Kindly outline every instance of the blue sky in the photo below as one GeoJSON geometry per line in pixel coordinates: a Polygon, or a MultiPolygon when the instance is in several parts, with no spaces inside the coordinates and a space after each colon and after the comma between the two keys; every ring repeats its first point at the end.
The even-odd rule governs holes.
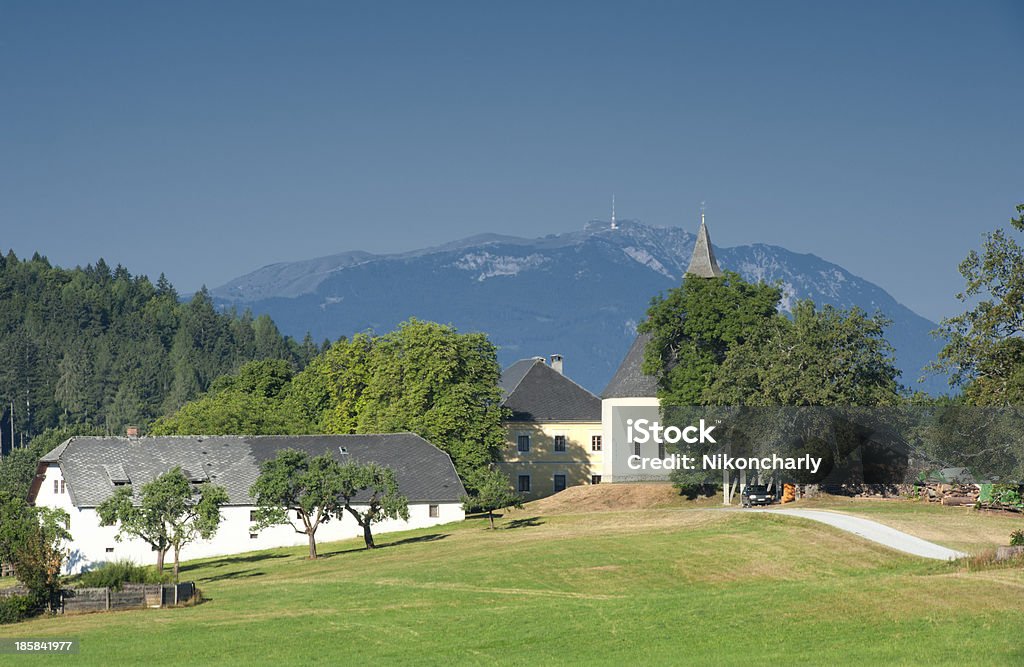
{"type": "Polygon", "coordinates": [[[1016,203],[1024,201],[1024,4],[1011,2],[664,2],[166,3],[132,2],[0,2],[0,246],[25,255],[37,250],[64,266],[105,259],[139,273],[166,273],[182,290],[217,284],[265,264],[358,249],[379,252],[408,250],[486,231],[536,236],[578,228],[591,218],[607,218],[610,195],[616,193],[619,217],[694,228],[704,199],[715,244],[771,243],[821,256],[877,283],[926,317],[957,313],[958,263],[986,230],[1005,225],[1016,203]]]}

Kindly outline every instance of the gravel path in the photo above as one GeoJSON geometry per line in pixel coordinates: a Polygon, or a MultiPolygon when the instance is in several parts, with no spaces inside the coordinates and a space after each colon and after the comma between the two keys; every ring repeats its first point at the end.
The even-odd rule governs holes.
{"type": "Polygon", "coordinates": [[[968,556],[968,554],[938,545],[871,520],[835,512],[804,509],[774,509],[772,510],[751,510],[783,515],[798,516],[827,524],[899,551],[926,558],[941,560],[951,560],[968,556]]]}

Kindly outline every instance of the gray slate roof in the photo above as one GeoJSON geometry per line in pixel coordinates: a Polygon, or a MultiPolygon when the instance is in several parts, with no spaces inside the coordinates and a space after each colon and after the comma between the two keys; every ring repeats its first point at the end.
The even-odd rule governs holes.
{"type": "Polygon", "coordinates": [[[616,372],[602,393],[602,398],[626,398],[657,397],[657,381],[653,376],[643,373],[642,369],[645,347],[652,337],[647,332],[637,336],[616,372]]]}
{"type": "Polygon", "coordinates": [[[601,403],[599,398],[546,364],[542,358],[519,360],[504,370],[499,385],[506,394],[502,404],[513,412],[510,421],[597,422],[601,421],[601,403]]]}
{"type": "Polygon", "coordinates": [[[329,453],[341,460],[347,458],[364,463],[375,462],[395,470],[400,491],[411,502],[458,502],[465,490],[448,455],[415,433],[373,435],[251,436],[163,436],[138,438],[116,437],[72,437],[44,456],[41,463],[59,463],[72,501],[76,507],[95,507],[112,495],[115,489],[112,477],[125,474],[135,489],[179,465],[193,481],[208,481],[226,487],[230,505],[252,505],[249,490],[259,474],[259,464],[276,456],[277,451],[287,448],[304,451],[314,456],[329,453]]]}
{"type": "Polygon", "coordinates": [[[503,371],[498,384],[506,396],[513,392],[525,376],[533,367],[536,364],[546,365],[544,358],[538,358],[524,359],[515,362],[503,371]]]}

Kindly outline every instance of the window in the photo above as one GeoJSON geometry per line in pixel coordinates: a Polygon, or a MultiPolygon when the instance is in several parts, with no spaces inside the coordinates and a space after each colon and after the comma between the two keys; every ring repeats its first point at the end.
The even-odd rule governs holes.
{"type": "Polygon", "coordinates": [[[517,440],[517,448],[519,452],[530,452],[530,435],[518,435],[517,440]]]}
{"type": "Polygon", "coordinates": [[[565,474],[555,474],[553,477],[553,491],[557,493],[566,489],[567,483],[567,478],[565,474]]]}
{"type": "Polygon", "coordinates": [[[602,451],[602,435],[593,435],[591,439],[591,447],[593,452],[597,452],[602,451]]]}
{"type": "Polygon", "coordinates": [[[257,520],[257,511],[255,510],[250,510],[250,514],[249,517],[250,522],[256,522],[257,520]]]}
{"type": "Polygon", "coordinates": [[[429,518],[439,518],[439,505],[432,504],[428,506],[429,514],[429,518]]]}
{"type": "Polygon", "coordinates": [[[640,443],[636,442],[634,444],[634,455],[636,456],[640,456],[640,443]]]}
{"type": "Polygon", "coordinates": [[[62,479],[60,482],[60,492],[61,494],[65,494],[65,488],[66,490],[65,484],[65,480],[62,479]]]}
{"type": "Polygon", "coordinates": [[[53,483],[54,490],[53,488],[54,495],[59,493],[59,481],[55,479],[53,483]]]}
{"type": "Polygon", "coordinates": [[[113,553],[114,551],[114,547],[108,547],[104,549],[106,553],[113,553]]]}
{"type": "Polygon", "coordinates": [[[592,475],[591,478],[591,484],[600,484],[601,482],[602,476],[600,475],[592,475]]]}
{"type": "Polygon", "coordinates": [[[664,443],[658,443],[658,459],[666,459],[666,449],[664,443]]]}
{"type": "Polygon", "coordinates": [[[566,452],[566,435],[554,435],[554,452],[566,452]]]}
{"type": "Polygon", "coordinates": [[[518,491],[522,493],[529,493],[531,490],[531,482],[530,475],[518,475],[518,491]]]}
{"type": "Polygon", "coordinates": [[[258,533],[249,533],[249,538],[252,539],[257,539],[258,537],[258,533]]]}

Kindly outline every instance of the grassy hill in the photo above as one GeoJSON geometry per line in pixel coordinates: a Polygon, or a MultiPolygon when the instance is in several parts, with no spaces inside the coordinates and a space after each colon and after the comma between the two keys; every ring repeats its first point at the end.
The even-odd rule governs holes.
{"type": "MultiPolygon", "coordinates": [[[[198,583],[208,600],[196,607],[48,618],[0,628],[0,637],[79,638],[82,648],[75,664],[418,664],[633,663],[688,664],[812,663],[954,664],[967,657],[976,664],[1009,664],[1024,661],[1019,635],[1024,607],[1024,571],[1015,568],[969,571],[957,565],[913,559],[814,522],[759,513],[668,507],[663,509],[540,514],[537,505],[504,517],[493,532],[480,520],[385,536],[383,548],[367,553],[354,541],[325,545],[319,562],[304,561],[302,549],[279,549],[187,564],[183,576],[198,583]]],[[[1019,518],[979,517],[1000,532],[1019,518]]],[[[888,505],[890,514],[919,512],[921,505],[888,505]]],[[[943,508],[922,522],[940,531],[943,508]]],[[[974,537],[974,547],[986,546],[988,537],[974,537]]],[[[21,661],[47,662],[36,655],[21,661]]]]}

